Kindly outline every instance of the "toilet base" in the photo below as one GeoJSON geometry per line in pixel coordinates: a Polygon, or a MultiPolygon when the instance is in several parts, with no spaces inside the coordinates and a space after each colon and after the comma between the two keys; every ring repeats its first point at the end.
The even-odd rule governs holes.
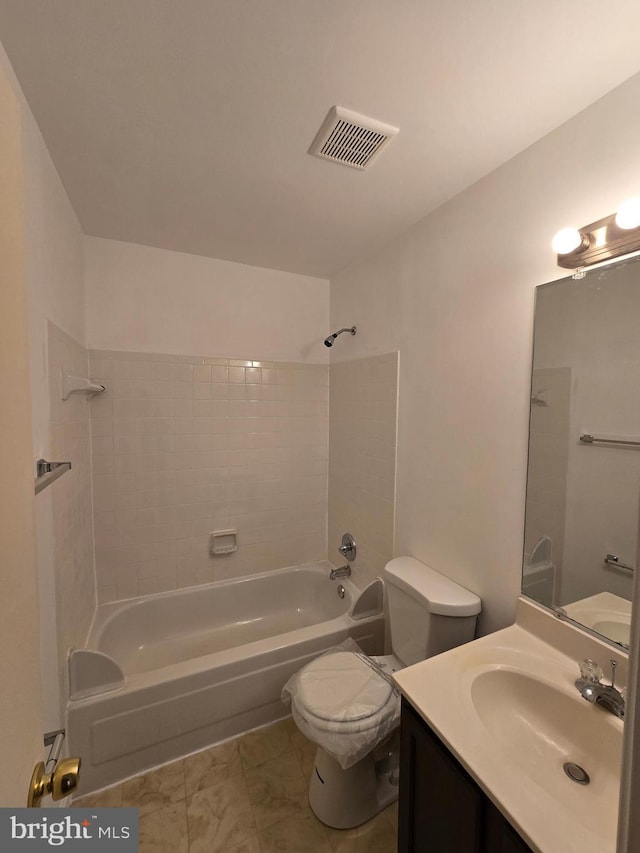
{"type": "Polygon", "coordinates": [[[309,788],[309,803],[314,813],[323,824],[338,829],[349,829],[363,824],[397,799],[398,795],[398,767],[397,732],[356,764],[346,770],[319,746],[317,750],[309,788]]]}

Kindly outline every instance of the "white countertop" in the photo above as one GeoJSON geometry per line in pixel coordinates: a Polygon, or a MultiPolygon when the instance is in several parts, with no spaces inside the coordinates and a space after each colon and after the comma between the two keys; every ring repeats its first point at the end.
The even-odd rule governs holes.
{"type": "MultiPolygon", "coordinates": [[[[517,624],[397,672],[394,677],[403,694],[536,853],[615,853],[622,723],[610,713],[584,702],[573,684],[578,674],[578,659],[595,656],[604,666],[610,657],[622,658],[619,652],[521,599],[517,624]],[[583,765],[593,777],[590,786],[582,787],[564,777],[561,760],[548,768],[550,784],[546,785],[545,755],[527,751],[536,748],[536,736],[527,743],[521,736],[518,748],[485,725],[474,704],[472,683],[479,673],[498,670],[527,673],[540,688],[541,703],[545,701],[548,689],[561,692],[563,710],[568,708],[570,721],[575,709],[576,731],[568,732],[567,759],[583,765]],[[611,766],[598,763],[598,755],[613,743],[611,766]],[[583,720],[589,721],[586,742],[579,729],[583,720]]],[[[531,719],[521,706],[513,711],[519,715],[518,732],[526,731],[526,725],[534,726],[549,710],[532,708],[531,719]]],[[[558,744],[550,744],[559,756],[565,745],[561,731],[558,744]]],[[[626,680],[626,659],[620,661],[621,684],[626,680]]]]}

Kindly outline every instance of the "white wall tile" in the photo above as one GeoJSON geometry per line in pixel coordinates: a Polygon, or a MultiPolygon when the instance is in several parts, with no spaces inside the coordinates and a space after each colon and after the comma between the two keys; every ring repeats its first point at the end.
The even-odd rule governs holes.
{"type": "MultiPolygon", "coordinates": [[[[328,558],[335,564],[341,559],[337,551],[343,532],[350,532],[357,541],[357,557],[352,566],[354,581],[361,587],[380,574],[386,563],[393,555],[394,544],[397,383],[397,352],[348,362],[332,363],[330,371],[329,475],[328,480],[329,505],[328,522],[329,527],[328,558]]],[[[321,455],[314,465],[324,465],[321,455]]],[[[316,470],[307,463],[301,462],[310,471],[316,470]]]]}
{"type": "MultiPolygon", "coordinates": [[[[89,376],[88,354],[86,349],[53,324],[48,323],[48,367],[50,408],[49,425],[50,458],[72,461],[72,469],[50,487],[53,533],[53,567],[55,578],[58,677],[63,699],[66,674],[66,659],[69,647],[84,645],[96,603],[91,480],[92,448],[91,409],[85,396],[76,394],[63,401],[60,392],[60,370],[82,376],[89,376]]],[[[97,422],[97,455],[93,456],[106,509],[110,509],[113,496],[111,417],[111,400],[98,406],[98,414],[105,416],[97,422]]],[[[97,535],[107,548],[113,526],[113,513],[107,513],[98,517],[97,535]]],[[[104,375],[110,374],[110,362],[103,360],[97,366],[104,375]]],[[[111,561],[106,553],[100,563],[107,577],[111,561]]]]}
{"type": "Polygon", "coordinates": [[[100,601],[152,593],[325,558],[328,461],[328,365],[308,366],[247,361],[101,352],[90,358],[97,368],[109,374],[107,406],[97,398],[91,403],[94,427],[95,501],[100,517],[96,559],[100,601]],[[213,559],[209,554],[209,531],[238,526],[240,548],[235,554],[213,559]],[[297,537],[289,535],[293,524],[298,525],[297,537]]]}

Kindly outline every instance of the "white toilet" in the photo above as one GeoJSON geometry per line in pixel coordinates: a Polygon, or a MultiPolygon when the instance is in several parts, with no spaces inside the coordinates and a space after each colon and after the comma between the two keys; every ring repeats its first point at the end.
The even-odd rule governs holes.
{"type": "Polygon", "coordinates": [[[472,640],[482,603],[476,595],[411,557],[400,557],[390,561],[384,569],[390,618],[392,655],[368,658],[350,651],[336,651],[321,656],[303,667],[284,689],[291,694],[293,718],[301,731],[318,745],[309,791],[309,802],[317,817],[328,826],[344,829],[361,825],[396,799],[398,792],[398,730],[400,698],[391,678],[393,672],[472,640]]]}

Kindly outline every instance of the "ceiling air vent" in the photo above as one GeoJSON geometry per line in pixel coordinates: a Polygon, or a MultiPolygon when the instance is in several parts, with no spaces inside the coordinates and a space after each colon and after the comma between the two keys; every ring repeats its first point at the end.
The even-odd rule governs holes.
{"type": "Polygon", "coordinates": [[[310,148],[309,153],[328,160],[358,169],[364,169],[372,163],[384,148],[398,132],[397,128],[339,106],[333,106],[329,112],[310,148]]]}

